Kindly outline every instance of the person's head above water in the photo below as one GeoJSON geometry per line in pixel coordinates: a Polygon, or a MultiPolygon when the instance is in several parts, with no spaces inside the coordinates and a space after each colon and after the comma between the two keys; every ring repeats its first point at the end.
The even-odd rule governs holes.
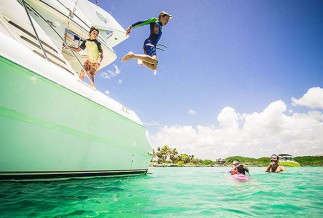
{"type": "Polygon", "coordinates": [[[279,156],[275,154],[274,153],[271,157],[271,162],[273,162],[278,163],[279,159],[279,156]]]}

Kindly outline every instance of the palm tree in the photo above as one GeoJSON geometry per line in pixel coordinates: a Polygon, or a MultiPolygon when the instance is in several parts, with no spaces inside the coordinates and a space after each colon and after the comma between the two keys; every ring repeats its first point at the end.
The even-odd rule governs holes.
{"type": "Polygon", "coordinates": [[[188,158],[189,158],[189,162],[192,163],[194,159],[194,155],[189,155],[188,158]]]}
{"type": "Polygon", "coordinates": [[[156,157],[157,157],[156,152],[153,148],[152,152],[153,156],[152,154],[152,160],[150,161],[155,161],[156,157]]]}
{"type": "Polygon", "coordinates": [[[161,151],[163,162],[166,162],[166,160],[169,160],[171,152],[172,152],[172,149],[167,145],[166,145],[162,147],[161,150],[161,151]]]}
{"type": "Polygon", "coordinates": [[[158,158],[157,162],[159,163],[159,164],[163,162],[162,156],[163,158],[160,147],[158,147],[157,150],[156,155],[158,158]]]}
{"type": "Polygon", "coordinates": [[[184,163],[189,163],[190,161],[190,159],[188,155],[186,154],[181,154],[181,158],[184,163]]]}
{"type": "Polygon", "coordinates": [[[171,150],[170,158],[173,164],[174,163],[178,160],[178,150],[177,152],[176,148],[175,148],[171,150]]]}

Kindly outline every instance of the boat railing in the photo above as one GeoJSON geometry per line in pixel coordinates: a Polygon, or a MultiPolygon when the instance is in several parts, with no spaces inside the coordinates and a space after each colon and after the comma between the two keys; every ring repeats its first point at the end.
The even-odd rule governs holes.
{"type": "MultiPolygon", "coordinates": [[[[73,16],[74,16],[84,25],[88,28],[90,28],[90,26],[85,22],[80,17],[75,14],[76,7],[78,2],[78,0],[75,1],[75,4],[73,10],[72,10],[65,5],[59,0],[57,0],[58,3],[66,9],[69,13],[68,18],[68,23],[71,19],[72,21],[73,16]]],[[[107,38],[111,37],[113,34],[113,32],[108,30],[106,30],[107,38]]],[[[105,42],[105,40],[99,33],[98,38],[102,41],[100,42],[105,42]]]]}
{"type": "MultiPolygon", "coordinates": [[[[59,37],[63,43],[65,48],[67,48],[71,53],[77,61],[81,67],[89,81],[92,87],[95,88],[93,81],[90,78],[87,71],[85,69],[83,65],[79,59],[76,55],[74,51],[68,45],[66,41],[53,27],[49,21],[44,18],[39,12],[30,5],[23,0],[21,0],[22,2],[22,4],[26,11],[28,17],[35,33],[36,38],[43,53],[44,58],[49,61],[46,51],[42,45],[43,43],[38,36],[37,31],[30,16],[28,9],[32,11],[46,23],[59,37]]],[[[40,56],[42,56],[41,53],[40,56]]]]}
{"type": "Polygon", "coordinates": [[[44,49],[42,45],[41,41],[35,28],[32,20],[29,13],[24,0],[22,0],[22,3],[23,5],[29,20],[33,29],[37,40],[41,48],[41,49],[43,52],[45,59],[49,60],[48,59],[48,58],[44,49]]]}

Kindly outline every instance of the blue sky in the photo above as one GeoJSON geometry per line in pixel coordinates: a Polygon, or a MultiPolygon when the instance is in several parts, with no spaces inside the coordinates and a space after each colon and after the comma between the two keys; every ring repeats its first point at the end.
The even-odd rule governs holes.
{"type": "Polygon", "coordinates": [[[96,77],[96,85],[98,89],[135,111],[146,125],[154,148],[166,144],[172,147],[177,147],[180,152],[194,154],[198,157],[212,159],[234,155],[241,155],[257,157],[286,152],[295,155],[322,155],[323,137],[316,130],[323,130],[323,97],[323,2],[311,0],[274,0],[270,1],[248,0],[244,1],[196,0],[137,0],[100,0],[99,5],[112,15],[124,28],[138,21],[158,16],[161,11],[167,11],[175,17],[163,28],[163,33],[160,43],[168,46],[165,51],[157,51],[159,63],[156,77],[150,69],[138,67],[134,59],[122,64],[120,59],[129,51],[142,54],[142,44],[149,34],[149,25],[133,29],[129,38],[114,49],[118,57],[114,64],[103,69],[96,77]],[[121,71],[119,75],[109,79],[105,79],[99,75],[116,67],[121,71]],[[312,133],[298,138],[305,130],[312,133]],[[302,122],[306,123],[296,128],[302,122]]]}

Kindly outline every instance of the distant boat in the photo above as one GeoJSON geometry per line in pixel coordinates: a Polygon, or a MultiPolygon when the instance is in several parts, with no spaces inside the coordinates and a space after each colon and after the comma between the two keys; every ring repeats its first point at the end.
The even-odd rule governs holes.
{"type": "Polygon", "coordinates": [[[220,159],[222,158],[216,160],[217,165],[222,166],[225,164],[225,159],[220,159]]]}
{"type": "Polygon", "coordinates": [[[86,58],[85,53],[75,53],[65,48],[64,44],[77,46],[83,40],[87,38],[91,26],[96,26],[100,31],[99,40],[105,55],[100,67],[104,67],[116,60],[117,56],[112,48],[126,39],[125,30],[109,13],[88,1],[84,0],[30,0],[8,1],[0,0],[0,7],[0,117],[0,180],[49,179],[56,179],[76,177],[87,177],[116,176],[146,174],[152,157],[152,149],[145,126],[135,112],[78,79],[78,75],[86,58]]]}
{"type": "Polygon", "coordinates": [[[300,167],[300,164],[299,163],[295,161],[293,156],[288,154],[280,154],[278,155],[279,159],[279,164],[284,166],[295,167],[300,167]]]}

